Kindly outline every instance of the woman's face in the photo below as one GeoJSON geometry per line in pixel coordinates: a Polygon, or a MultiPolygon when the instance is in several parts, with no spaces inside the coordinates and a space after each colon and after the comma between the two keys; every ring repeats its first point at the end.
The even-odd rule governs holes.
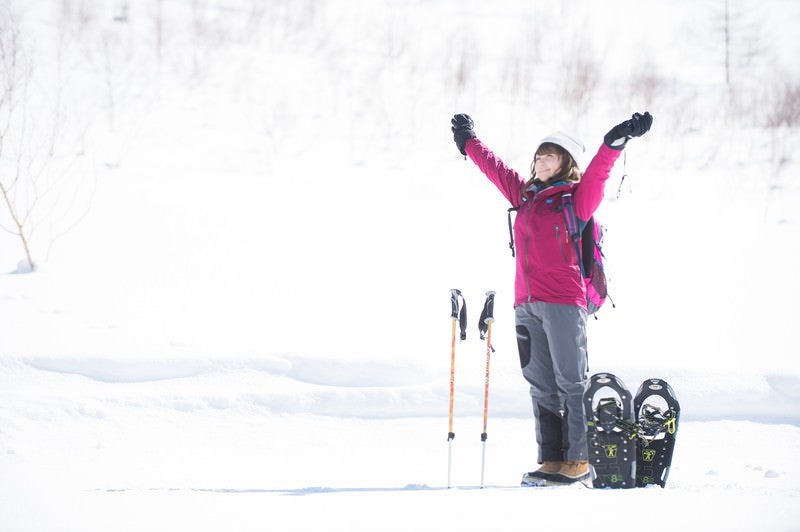
{"type": "Polygon", "coordinates": [[[543,182],[547,182],[551,178],[559,173],[559,172],[563,163],[562,155],[555,153],[535,154],[534,161],[534,170],[537,178],[543,182]]]}

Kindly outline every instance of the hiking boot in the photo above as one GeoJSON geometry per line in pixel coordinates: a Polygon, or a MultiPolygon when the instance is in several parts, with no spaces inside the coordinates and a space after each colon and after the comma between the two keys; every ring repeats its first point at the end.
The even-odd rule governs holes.
{"type": "Polygon", "coordinates": [[[581,460],[579,461],[565,461],[559,471],[548,478],[550,483],[565,484],[571,484],[577,482],[581,482],[586,480],[590,477],[589,464],[587,460],[581,460]]]}
{"type": "Polygon", "coordinates": [[[559,473],[562,468],[564,463],[560,461],[544,461],[539,469],[532,472],[528,472],[523,475],[521,485],[526,486],[535,486],[542,485],[553,476],[559,473]]]}

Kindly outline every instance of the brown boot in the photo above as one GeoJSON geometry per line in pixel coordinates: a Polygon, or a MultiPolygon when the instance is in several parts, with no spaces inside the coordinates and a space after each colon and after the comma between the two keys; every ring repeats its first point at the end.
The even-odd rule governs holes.
{"type": "Polygon", "coordinates": [[[584,460],[576,461],[568,461],[570,460],[564,462],[559,471],[555,474],[550,476],[548,480],[552,483],[565,484],[570,484],[583,481],[589,478],[590,474],[588,461],[584,460]]]}
{"type": "Polygon", "coordinates": [[[562,468],[564,463],[560,461],[544,461],[539,469],[535,471],[526,473],[523,475],[521,484],[524,486],[535,485],[540,485],[542,480],[546,480],[559,473],[562,468]]]}

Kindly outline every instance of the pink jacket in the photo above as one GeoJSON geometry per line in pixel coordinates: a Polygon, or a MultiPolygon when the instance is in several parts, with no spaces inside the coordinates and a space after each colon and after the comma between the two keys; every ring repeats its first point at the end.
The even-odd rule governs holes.
{"type": "Polygon", "coordinates": [[[465,151],[470,158],[518,210],[513,230],[516,249],[515,306],[534,301],[573,305],[586,308],[586,293],[574,244],[566,229],[561,199],[562,194],[571,190],[577,218],[587,222],[603,200],[605,184],[614,164],[621,152],[602,145],[586,169],[582,179],[579,184],[568,184],[561,182],[536,191],[522,191],[526,180],[496,157],[481,141],[476,138],[467,141],[465,151]]]}

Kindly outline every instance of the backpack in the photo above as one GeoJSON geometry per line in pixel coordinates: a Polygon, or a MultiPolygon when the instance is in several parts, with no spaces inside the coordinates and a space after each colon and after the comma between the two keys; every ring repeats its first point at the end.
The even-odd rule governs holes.
{"type": "MultiPolygon", "coordinates": [[[[602,251],[602,245],[604,229],[602,225],[596,221],[594,215],[582,225],[575,214],[571,193],[564,193],[562,197],[562,209],[564,213],[566,225],[575,246],[583,279],[586,287],[587,309],[590,315],[594,314],[601,308],[608,296],[606,278],[603,261],[605,257],[602,251]]],[[[511,215],[518,208],[509,208],[508,213],[508,224],[510,236],[509,246],[513,257],[515,253],[511,215]]]]}
{"type": "Polygon", "coordinates": [[[608,298],[607,283],[603,261],[602,243],[604,234],[604,227],[592,216],[585,226],[581,234],[581,245],[582,271],[587,290],[587,307],[590,315],[596,313],[608,298]]]}

